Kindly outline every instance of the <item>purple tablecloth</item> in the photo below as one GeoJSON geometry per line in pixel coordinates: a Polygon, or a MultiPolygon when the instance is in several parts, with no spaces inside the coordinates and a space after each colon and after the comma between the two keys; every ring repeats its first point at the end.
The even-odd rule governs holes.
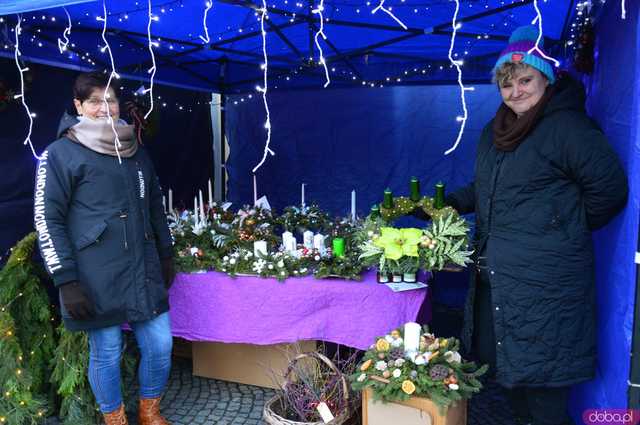
{"type": "MultiPolygon", "coordinates": [[[[232,278],[217,271],[199,274],[179,274],[170,291],[170,312],[173,334],[191,341],[213,341],[229,343],[246,343],[263,345],[304,340],[320,340],[333,342],[365,350],[373,343],[375,338],[409,321],[415,321],[427,294],[427,289],[395,293],[385,286],[375,283],[375,273],[367,273],[361,282],[332,279],[318,280],[312,277],[291,278],[282,283],[276,280],[253,277],[242,277],[232,278]]],[[[431,315],[429,303],[425,302],[420,316],[429,320],[431,315]]]]}

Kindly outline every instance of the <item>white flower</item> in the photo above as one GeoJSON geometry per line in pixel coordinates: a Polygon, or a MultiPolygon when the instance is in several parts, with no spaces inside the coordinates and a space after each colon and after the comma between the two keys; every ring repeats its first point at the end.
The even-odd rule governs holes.
{"type": "Polygon", "coordinates": [[[364,373],[362,373],[362,374],[358,376],[357,381],[359,382],[363,382],[366,378],[366,374],[364,373]]]}
{"type": "Polygon", "coordinates": [[[396,359],[395,362],[395,366],[398,367],[402,367],[402,366],[405,362],[405,360],[403,359],[396,359]]]}
{"type": "Polygon", "coordinates": [[[307,268],[302,268],[300,271],[300,273],[305,273],[307,272],[307,268]]]}
{"type": "Polygon", "coordinates": [[[386,334],[384,338],[387,342],[392,343],[394,340],[394,338],[390,335],[386,334]]]}
{"type": "Polygon", "coordinates": [[[247,252],[246,256],[250,258],[251,257],[253,256],[253,253],[249,251],[250,252],[247,252]]]}
{"type": "Polygon", "coordinates": [[[229,263],[233,265],[234,264],[236,263],[236,259],[235,258],[231,258],[229,261],[229,263]]]}
{"type": "Polygon", "coordinates": [[[385,371],[387,368],[387,362],[383,361],[380,361],[376,362],[375,368],[380,371],[385,371]]]}
{"type": "Polygon", "coordinates": [[[367,231],[369,232],[367,233],[369,237],[372,237],[374,234],[374,232],[370,230],[371,231],[367,231]]]}
{"type": "Polygon", "coordinates": [[[299,275],[299,271],[298,270],[294,270],[293,273],[297,275],[298,273],[299,275]]]}
{"type": "Polygon", "coordinates": [[[284,263],[281,259],[277,264],[278,269],[279,268],[283,268],[284,267],[284,263]]]}
{"type": "Polygon", "coordinates": [[[236,258],[240,257],[240,253],[236,251],[237,252],[232,253],[231,256],[235,258],[236,258]]]}
{"type": "Polygon", "coordinates": [[[417,355],[414,360],[413,360],[416,365],[423,365],[428,363],[427,358],[423,355],[417,355]]]}
{"type": "Polygon", "coordinates": [[[390,343],[392,347],[396,347],[394,348],[401,347],[403,344],[403,339],[401,338],[396,338],[390,343]]]}
{"type": "Polygon", "coordinates": [[[461,356],[458,352],[448,351],[444,354],[444,356],[447,362],[452,363],[461,363],[461,356]]]}
{"type": "Polygon", "coordinates": [[[268,269],[272,270],[274,268],[273,264],[268,264],[268,269]]]}
{"type": "Polygon", "coordinates": [[[320,261],[320,257],[319,255],[315,255],[314,260],[316,261],[320,261]]]}
{"type": "Polygon", "coordinates": [[[229,261],[229,257],[228,256],[224,256],[223,259],[224,262],[229,261]]]}
{"type": "Polygon", "coordinates": [[[281,276],[285,276],[286,273],[283,271],[281,271],[280,274],[281,276]]]}
{"type": "Polygon", "coordinates": [[[222,268],[221,270],[222,272],[226,272],[226,268],[222,268]]]}
{"type": "Polygon", "coordinates": [[[395,369],[394,369],[392,374],[394,378],[398,378],[400,377],[402,372],[401,371],[401,370],[397,368],[395,369]]]}
{"type": "Polygon", "coordinates": [[[454,391],[459,389],[459,386],[456,384],[450,384],[448,385],[449,389],[454,390],[454,391]]]}

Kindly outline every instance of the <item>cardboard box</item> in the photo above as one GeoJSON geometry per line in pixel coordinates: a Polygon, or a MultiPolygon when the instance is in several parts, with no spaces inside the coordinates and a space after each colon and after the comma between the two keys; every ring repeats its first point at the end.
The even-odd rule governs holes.
{"type": "Polygon", "coordinates": [[[192,342],[193,366],[193,374],[198,376],[270,388],[276,388],[280,385],[273,381],[275,376],[282,377],[286,371],[291,357],[301,352],[316,351],[316,341],[302,341],[291,344],[262,345],[240,344],[229,344],[214,342],[192,342]]]}
{"type": "Polygon", "coordinates": [[[387,425],[391,424],[414,425],[467,425],[467,404],[466,400],[458,402],[455,406],[451,407],[445,411],[444,415],[440,414],[438,406],[429,399],[418,397],[413,397],[404,402],[390,402],[374,401],[373,394],[371,389],[366,389],[362,394],[363,425],[387,425]]]}

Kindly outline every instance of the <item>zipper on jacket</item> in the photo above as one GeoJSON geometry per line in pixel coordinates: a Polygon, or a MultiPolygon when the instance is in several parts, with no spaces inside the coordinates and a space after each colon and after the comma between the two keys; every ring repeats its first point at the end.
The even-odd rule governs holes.
{"type": "Polygon", "coordinates": [[[128,215],[125,211],[121,211],[119,216],[122,221],[123,229],[124,246],[125,250],[128,250],[127,233],[127,223],[126,218],[127,220],[128,215]]]}

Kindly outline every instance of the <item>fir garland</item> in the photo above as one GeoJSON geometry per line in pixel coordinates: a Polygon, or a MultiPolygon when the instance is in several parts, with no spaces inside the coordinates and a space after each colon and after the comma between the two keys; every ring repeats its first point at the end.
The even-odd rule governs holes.
{"type": "MultiPolygon", "coordinates": [[[[0,273],[0,424],[23,425],[38,425],[48,415],[53,414],[62,418],[64,425],[93,425],[100,422],[100,415],[88,382],[87,371],[89,354],[87,334],[83,332],[67,332],[61,324],[54,333],[54,326],[58,321],[58,313],[50,303],[42,279],[46,279],[44,270],[31,260],[37,235],[31,233],[15,246],[7,263],[0,273]],[[57,412],[56,405],[61,406],[57,412]]],[[[124,382],[131,381],[135,373],[136,356],[126,351],[123,360],[124,382]]]]}

